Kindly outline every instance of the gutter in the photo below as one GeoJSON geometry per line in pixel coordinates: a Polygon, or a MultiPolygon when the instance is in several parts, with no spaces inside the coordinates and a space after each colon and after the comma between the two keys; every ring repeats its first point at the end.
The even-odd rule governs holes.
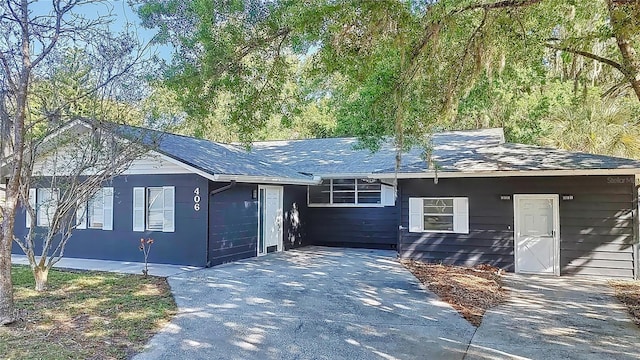
{"type": "Polygon", "coordinates": [[[231,189],[231,188],[235,187],[236,183],[236,181],[232,180],[230,183],[230,184],[224,186],[210,191],[210,196],[212,196],[221,192],[231,189]]]}
{"type": "Polygon", "coordinates": [[[308,180],[302,179],[296,179],[277,177],[254,176],[244,175],[237,175],[217,174],[213,176],[213,181],[219,181],[224,182],[229,181],[247,183],[275,184],[298,185],[316,185],[320,183],[322,179],[318,176],[314,176],[313,178],[308,180]]]}
{"type": "MultiPolygon", "coordinates": [[[[632,168],[628,169],[588,169],[566,170],[504,170],[482,171],[438,171],[437,173],[433,171],[427,171],[411,173],[398,173],[396,178],[401,179],[436,178],[456,178],[479,177],[527,177],[550,176],[571,176],[594,175],[603,175],[616,176],[640,174],[640,168],[632,168]]],[[[396,177],[396,173],[373,173],[368,176],[369,178],[380,179],[392,178],[396,177]]]]}

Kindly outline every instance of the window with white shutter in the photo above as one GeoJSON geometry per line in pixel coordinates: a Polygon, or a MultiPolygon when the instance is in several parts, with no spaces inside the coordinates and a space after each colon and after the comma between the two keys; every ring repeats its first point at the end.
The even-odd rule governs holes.
{"type": "Polygon", "coordinates": [[[138,187],[134,188],[133,225],[134,231],[143,231],[147,230],[152,231],[175,232],[175,186],[165,186],[163,187],[146,187],[148,188],[138,187]]]}
{"type": "Polygon", "coordinates": [[[437,198],[409,198],[409,232],[430,232],[453,233],[469,233],[469,228],[468,197],[452,197],[448,198],[442,197],[437,198]]]}
{"type": "Polygon", "coordinates": [[[78,203],[76,211],[76,229],[90,229],[113,230],[113,203],[114,191],[113,187],[104,187],[99,190],[86,202],[78,203]]]}

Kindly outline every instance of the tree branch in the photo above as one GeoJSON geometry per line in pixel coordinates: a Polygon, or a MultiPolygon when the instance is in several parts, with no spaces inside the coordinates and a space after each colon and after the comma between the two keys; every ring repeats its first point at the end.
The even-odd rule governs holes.
{"type": "Polygon", "coordinates": [[[572,48],[567,46],[562,46],[550,43],[546,43],[545,47],[561,51],[569,52],[575,54],[583,56],[588,58],[608,65],[620,71],[623,75],[627,75],[623,66],[619,63],[610,59],[585,51],[577,49],[572,48]]]}

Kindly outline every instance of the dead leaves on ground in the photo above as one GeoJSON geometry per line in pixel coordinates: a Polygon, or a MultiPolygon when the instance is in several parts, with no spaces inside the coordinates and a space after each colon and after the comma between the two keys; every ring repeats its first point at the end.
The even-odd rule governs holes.
{"type": "Polygon", "coordinates": [[[483,264],[472,267],[468,267],[439,264],[429,264],[413,260],[404,259],[400,262],[406,267],[427,287],[455,309],[467,320],[476,327],[480,325],[483,316],[486,310],[501,303],[506,300],[506,290],[502,287],[501,270],[495,267],[483,264]]]}
{"type": "Polygon", "coordinates": [[[624,304],[633,318],[635,323],[640,327],[640,281],[610,281],[610,285],[614,288],[617,299],[624,304]]]}

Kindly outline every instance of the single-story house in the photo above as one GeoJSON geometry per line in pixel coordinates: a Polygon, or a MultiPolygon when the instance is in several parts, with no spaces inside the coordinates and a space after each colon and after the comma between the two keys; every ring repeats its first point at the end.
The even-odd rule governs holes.
{"type": "MultiPolygon", "coordinates": [[[[98,193],[98,201],[88,201],[89,216],[79,222],[64,256],[140,262],[139,239],[151,237],[155,240],[149,261],[161,263],[209,266],[306,245],[396,249],[400,258],[469,265],[485,263],[520,273],[563,275],[575,274],[630,278],[638,278],[638,180],[640,161],[505,142],[502,128],[434,133],[430,162],[425,161],[422,150],[416,148],[404,153],[400,168],[395,172],[395,149],[390,141],[374,153],[356,147],[356,138],[336,138],[255,142],[249,152],[242,147],[162,132],[156,147],[136,160],[98,193]]],[[[16,236],[24,236],[28,226],[25,215],[16,221],[16,236]]],[[[74,132],[91,131],[89,124],[77,121],[74,132]]],[[[34,204],[45,190],[33,189],[34,204]]],[[[137,131],[133,127],[119,126],[120,131],[137,131]]]]}

